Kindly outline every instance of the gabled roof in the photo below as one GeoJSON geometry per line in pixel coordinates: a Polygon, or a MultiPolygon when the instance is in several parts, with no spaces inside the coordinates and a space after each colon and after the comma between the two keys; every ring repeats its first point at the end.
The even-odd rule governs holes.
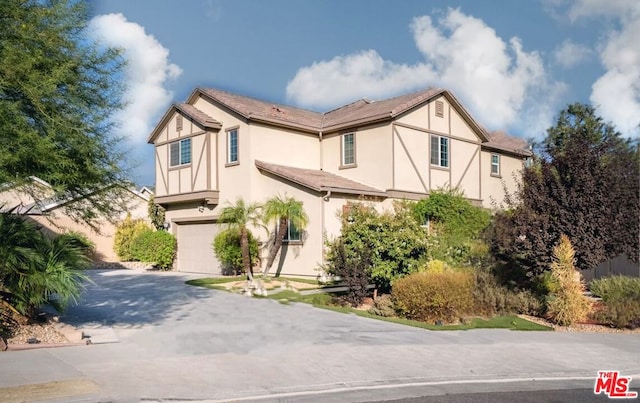
{"type": "Polygon", "coordinates": [[[236,113],[248,120],[255,120],[295,127],[305,130],[316,132],[320,128],[323,114],[307,110],[260,100],[212,88],[197,88],[189,98],[190,103],[199,93],[236,113]]]}
{"type": "Polygon", "coordinates": [[[184,115],[191,119],[204,128],[219,129],[222,127],[221,123],[195,107],[195,106],[185,103],[178,103],[170,105],[171,106],[161,119],[147,139],[147,142],[151,144],[157,137],[160,133],[161,129],[166,125],[171,118],[174,112],[178,111],[184,115]]]}
{"type": "Polygon", "coordinates": [[[318,192],[325,192],[330,191],[338,193],[387,197],[386,192],[335,174],[320,170],[292,167],[274,164],[256,160],[255,164],[258,169],[268,172],[281,178],[318,192]]]}

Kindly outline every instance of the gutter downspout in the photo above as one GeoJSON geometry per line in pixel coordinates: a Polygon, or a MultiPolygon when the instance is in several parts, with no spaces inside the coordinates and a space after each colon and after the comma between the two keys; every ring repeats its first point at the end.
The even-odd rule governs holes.
{"type": "Polygon", "coordinates": [[[323,130],[319,131],[320,153],[320,169],[322,172],[323,168],[323,146],[322,142],[323,138],[323,133],[322,131],[323,130]]]}
{"type": "Polygon", "coordinates": [[[321,232],[322,236],[321,259],[321,266],[324,266],[325,262],[326,249],[325,242],[326,231],[325,216],[325,202],[329,202],[332,192],[330,189],[323,197],[322,195],[321,204],[321,232]]]}

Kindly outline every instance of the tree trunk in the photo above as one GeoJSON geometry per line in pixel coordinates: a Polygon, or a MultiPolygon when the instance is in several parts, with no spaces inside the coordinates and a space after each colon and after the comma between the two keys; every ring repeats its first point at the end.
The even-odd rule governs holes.
{"type": "Polygon", "coordinates": [[[246,228],[241,228],[241,249],[243,264],[245,270],[247,274],[247,277],[250,282],[253,282],[253,274],[250,256],[248,233],[246,228]]]}
{"type": "Polygon", "coordinates": [[[278,229],[272,246],[269,253],[263,274],[266,278],[275,260],[276,255],[282,246],[288,227],[288,223],[287,218],[281,217],[279,221],[278,229]]]}

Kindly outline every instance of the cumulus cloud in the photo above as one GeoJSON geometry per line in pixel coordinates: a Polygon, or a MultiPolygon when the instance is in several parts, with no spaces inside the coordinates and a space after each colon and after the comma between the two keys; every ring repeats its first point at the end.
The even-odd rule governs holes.
{"type": "Polygon", "coordinates": [[[592,55],[592,50],[588,47],[584,45],[575,43],[570,40],[566,40],[554,50],[553,56],[557,64],[566,69],[569,69],[588,59],[592,55]]]}
{"type": "Polygon", "coordinates": [[[506,42],[481,20],[464,14],[459,9],[449,9],[443,18],[434,21],[428,16],[416,17],[411,25],[416,46],[424,57],[424,61],[413,65],[400,64],[385,60],[375,50],[370,50],[322,61],[300,69],[287,86],[287,96],[293,103],[314,108],[328,108],[362,97],[381,98],[429,86],[440,86],[452,90],[481,122],[492,129],[503,128],[516,128],[528,135],[541,135],[551,122],[555,105],[548,101],[565,89],[561,83],[549,82],[541,57],[537,52],[526,52],[518,38],[512,38],[506,42]]]}
{"type": "Polygon", "coordinates": [[[122,134],[134,142],[145,141],[159,112],[166,108],[174,94],[165,87],[168,81],[176,78],[182,74],[182,69],[177,65],[169,62],[169,51],[151,35],[146,33],[144,28],[136,23],[130,22],[121,14],[108,14],[94,17],[89,24],[90,31],[100,42],[108,46],[122,49],[128,63],[125,70],[127,89],[123,99],[127,104],[117,117],[122,124],[122,134]]]}

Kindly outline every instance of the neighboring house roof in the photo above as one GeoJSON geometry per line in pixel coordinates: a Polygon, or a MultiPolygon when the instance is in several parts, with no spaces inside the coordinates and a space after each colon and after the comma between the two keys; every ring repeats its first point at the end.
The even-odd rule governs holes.
{"type": "Polygon", "coordinates": [[[484,147],[512,153],[523,156],[531,156],[532,153],[527,142],[523,139],[511,136],[502,131],[493,131],[488,134],[489,141],[481,145],[484,147]]]}
{"type": "Polygon", "coordinates": [[[307,188],[320,192],[330,191],[338,193],[375,196],[387,197],[387,192],[343,177],[326,171],[293,167],[274,164],[256,160],[255,164],[258,169],[263,170],[284,179],[295,183],[307,188]]]}
{"type": "Polygon", "coordinates": [[[379,101],[373,101],[362,99],[325,113],[321,113],[265,101],[213,88],[197,88],[188,99],[188,104],[174,104],[148,139],[149,144],[153,141],[170,116],[173,109],[178,109],[190,116],[204,126],[208,122],[215,128],[220,128],[220,123],[203,112],[189,104],[202,96],[248,120],[258,121],[315,133],[324,133],[333,132],[355,126],[393,119],[439,96],[444,96],[460,113],[464,119],[480,137],[484,146],[525,156],[531,155],[524,140],[510,136],[503,132],[488,133],[482,126],[478,124],[451,92],[441,88],[432,88],[379,101]]]}
{"type": "Polygon", "coordinates": [[[186,103],[177,103],[172,105],[162,117],[159,123],[148,137],[148,142],[151,143],[159,135],[162,128],[166,125],[173,115],[174,112],[179,111],[203,127],[213,129],[220,129],[222,126],[220,122],[198,109],[194,106],[186,103]]]}

